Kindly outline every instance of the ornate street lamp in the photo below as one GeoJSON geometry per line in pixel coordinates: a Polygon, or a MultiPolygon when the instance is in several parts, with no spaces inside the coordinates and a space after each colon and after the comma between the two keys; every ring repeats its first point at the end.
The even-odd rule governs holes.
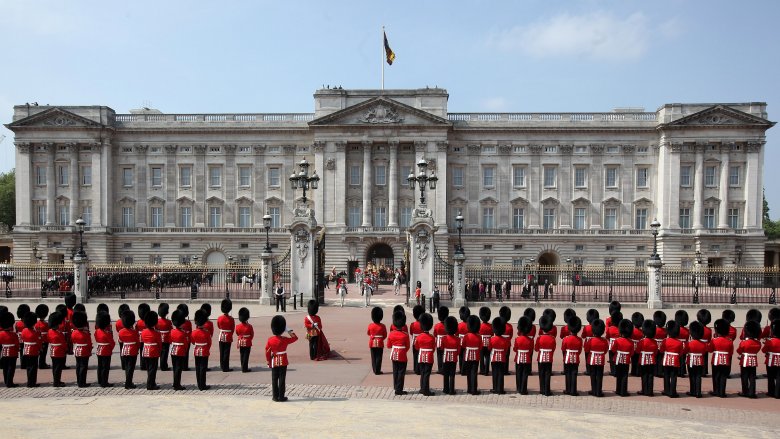
{"type": "Polygon", "coordinates": [[[425,206],[425,192],[426,186],[432,190],[436,189],[436,183],[438,179],[433,170],[429,176],[426,172],[428,165],[427,161],[421,157],[417,164],[419,171],[417,175],[410,173],[407,179],[412,190],[415,188],[415,183],[419,183],[420,194],[420,204],[425,206]]]}
{"type": "Polygon", "coordinates": [[[458,235],[458,243],[455,249],[455,253],[463,255],[464,253],[462,245],[462,241],[461,237],[462,233],[464,218],[460,210],[455,219],[457,225],[458,235]]]}
{"type": "Polygon", "coordinates": [[[269,233],[271,226],[271,220],[272,220],[271,216],[267,213],[263,218],[264,226],[264,228],[266,232],[266,243],[265,250],[268,254],[269,253],[271,252],[271,248],[269,238],[269,233]]]}
{"type": "Polygon", "coordinates": [[[572,290],[571,301],[572,303],[576,303],[576,281],[575,283],[571,262],[572,264],[572,259],[569,257],[566,258],[567,268],[567,275],[572,285],[572,290]]]}
{"type": "Polygon", "coordinates": [[[85,229],[86,222],[80,217],[75,222],[79,234],[80,240],[79,250],[77,254],[82,258],[86,257],[83,246],[83,236],[85,229]]]}
{"type": "Polygon", "coordinates": [[[657,251],[657,238],[661,224],[655,217],[650,225],[652,230],[653,240],[653,252],[651,256],[651,259],[660,261],[660,257],[657,251]]]}
{"type": "Polygon", "coordinates": [[[299,164],[300,169],[298,173],[293,173],[289,178],[291,184],[291,188],[294,191],[299,188],[303,190],[302,201],[305,207],[307,201],[306,193],[307,189],[313,190],[318,188],[318,183],[320,179],[315,170],[311,176],[308,175],[309,164],[304,157],[299,164]]]}
{"type": "Polygon", "coordinates": [[[228,256],[227,261],[225,276],[225,292],[226,296],[225,297],[229,299],[230,297],[229,286],[229,282],[232,275],[231,272],[233,260],[233,256],[228,256]]]}

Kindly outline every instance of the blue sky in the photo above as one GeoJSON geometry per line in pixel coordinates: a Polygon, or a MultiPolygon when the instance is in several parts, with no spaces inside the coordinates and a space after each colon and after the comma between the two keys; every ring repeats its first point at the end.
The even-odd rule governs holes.
{"type": "MultiPolygon", "coordinates": [[[[379,88],[382,51],[381,26],[385,25],[397,61],[386,69],[385,88],[444,87],[450,92],[449,111],[609,111],[616,107],[645,107],[649,112],[668,102],[768,102],[769,120],[780,121],[780,57],[776,48],[780,38],[780,2],[772,0],[752,1],[545,1],[254,1],[44,1],[0,0],[0,39],[3,43],[0,73],[0,123],[10,122],[13,104],[19,104],[106,105],[121,113],[147,104],[168,113],[225,112],[313,112],[312,93],[323,84],[348,88],[379,88]]],[[[780,173],[772,172],[780,160],[780,126],[767,134],[765,187],[773,218],[780,218],[780,173]]],[[[13,135],[3,127],[0,134],[8,136],[0,145],[0,173],[13,168],[13,135]]]]}

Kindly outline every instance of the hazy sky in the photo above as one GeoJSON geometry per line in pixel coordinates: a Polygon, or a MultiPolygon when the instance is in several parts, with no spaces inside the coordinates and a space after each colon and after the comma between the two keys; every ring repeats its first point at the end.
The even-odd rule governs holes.
{"type": "MultiPolygon", "coordinates": [[[[449,111],[609,111],[616,107],[643,107],[649,111],[672,102],[768,102],[769,120],[780,121],[780,55],[780,1],[632,1],[628,0],[556,1],[220,1],[70,1],[0,0],[0,39],[3,43],[0,73],[0,123],[10,122],[14,104],[106,105],[121,113],[147,104],[168,113],[227,112],[313,112],[313,92],[324,84],[349,88],[379,88],[382,56],[381,25],[385,25],[397,61],[386,69],[385,88],[445,87],[450,93],[449,111]]],[[[780,218],[780,173],[774,172],[780,161],[780,126],[767,133],[765,186],[773,218],[780,218]]],[[[0,173],[13,168],[13,134],[0,127],[0,173]]]]}

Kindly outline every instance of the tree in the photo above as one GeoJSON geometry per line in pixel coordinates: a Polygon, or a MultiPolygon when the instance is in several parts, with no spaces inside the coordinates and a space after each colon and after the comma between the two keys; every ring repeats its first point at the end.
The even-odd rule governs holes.
{"type": "Polygon", "coordinates": [[[0,174],[0,225],[5,225],[11,228],[16,223],[15,210],[15,170],[11,170],[10,172],[0,174]]]}
{"type": "Polygon", "coordinates": [[[780,221],[772,221],[769,215],[770,209],[764,193],[763,200],[763,215],[762,222],[763,228],[768,239],[780,239],[780,221]]]}

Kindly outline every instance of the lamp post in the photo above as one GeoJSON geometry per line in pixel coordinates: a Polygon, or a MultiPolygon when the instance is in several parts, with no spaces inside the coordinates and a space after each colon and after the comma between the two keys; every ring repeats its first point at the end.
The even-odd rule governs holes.
{"type": "Polygon", "coordinates": [[[320,177],[316,174],[316,170],[310,177],[308,171],[310,165],[304,157],[299,164],[300,169],[298,173],[293,173],[289,178],[291,184],[291,188],[294,191],[299,188],[303,190],[302,202],[305,207],[307,203],[306,193],[307,189],[313,190],[318,188],[318,184],[320,177]]]}
{"type": "Polygon", "coordinates": [[[462,233],[464,218],[460,210],[455,219],[457,227],[458,235],[458,244],[456,245],[455,252],[456,254],[465,255],[462,245],[462,233]]]}
{"type": "Polygon", "coordinates": [[[574,277],[572,273],[572,264],[571,266],[572,259],[569,257],[566,258],[567,268],[567,276],[572,284],[572,288],[571,301],[572,303],[576,303],[576,282],[574,281],[574,277]]]}
{"type": "Polygon", "coordinates": [[[229,287],[229,283],[231,276],[231,272],[233,260],[233,256],[228,256],[227,261],[225,273],[225,296],[228,300],[230,298],[229,287]]]}
{"type": "Polygon", "coordinates": [[[45,286],[43,281],[45,278],[41,271],[41,265],[43,256],[38,254],[38,250],[37,246],[32,249],[34,260],[35,258],[38,270],[38,280],[40,281],[41,289],[41,298],[45,298],[47,295],[47,290],[45,286]]]}
{"type": "Polygon", "coordinates": [[[657,251],[657,238],[661,224],[655,217],[650,225],[652,231],[651,232],[653,236],[653,252],[651,256],[651,259],[660,261],[660,257],[657,251]]]}
{"type": "Polygon", "coordinates": [[[693,283],[694,291],[692,303],[697,305],[699,302],[699,290],[700,280],[699,280],[702,261],[702,255],[701,251],[697,249],[695,252],[695,265],[693,283]]]}
{"type": "Polygon", "coordinates": [[[412,190],[415,188],[415,183],[419,183],[420,195],[420,204],[425,206],[425,192],[426,186],[432,190],[436,189],[436,185],[438,178],[433,171],[428,176],[427,171],[428,163],[424,158],[420,158],[417,164],[419,171],[417,175],[410,173],[407,179],[412,190]]]}
{"type": "Polygon", "coordinates": [[[78,254],[80,256],[83,258],[86,257],[83,246],[83,236],[85,229],[86,222],[80,217],[75,222],[79,234],[80,240],[78,254]]]}
{"type": "Polygon", "coordinates": [[[270,253],[271,253],[271,248],[269,238],[269,233],[271,226],[271,220],[272,220],[271,216],[267,213],[267,214],[263,216],[264,230],[265,228],[266,235],[266,239],[265,252],[270,253]]]}

